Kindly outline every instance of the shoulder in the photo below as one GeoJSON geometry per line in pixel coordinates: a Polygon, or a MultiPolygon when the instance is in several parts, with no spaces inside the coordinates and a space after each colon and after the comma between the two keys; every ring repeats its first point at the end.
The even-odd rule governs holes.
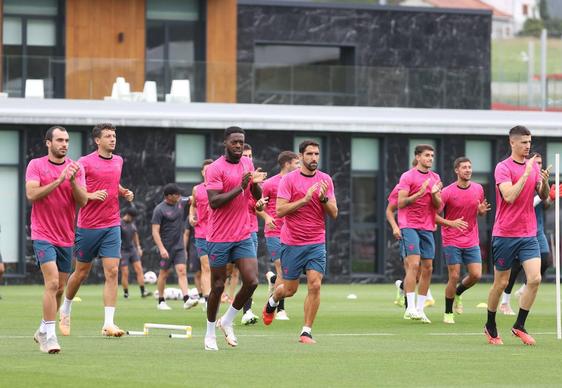
{"type": "Polygon", "coordinates": [[[441,179],[439,174],[437,172],[431,171],[430,170],[430,175],[435,179],[439,180],[441,179]]]}

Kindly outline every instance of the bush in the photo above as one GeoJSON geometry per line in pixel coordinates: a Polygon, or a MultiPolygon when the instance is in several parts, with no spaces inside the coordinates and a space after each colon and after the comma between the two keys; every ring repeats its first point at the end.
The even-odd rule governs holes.
{"type": "Polygon", "coordinates": [[[543,20],[539,19],[527,19],[524,24],[523,29],[520,33],[519,35],[524,36],[529,36],[540,37],[541,32],[544,27],[545,29],[545,24],[543,20]]]}

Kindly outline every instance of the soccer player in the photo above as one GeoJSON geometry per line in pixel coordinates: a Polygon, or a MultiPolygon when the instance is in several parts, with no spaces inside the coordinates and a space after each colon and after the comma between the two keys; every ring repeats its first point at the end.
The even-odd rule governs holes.
{"type": "Polygon", "coordinates": [[[513,260],[518,257],[521,262],[527,278],[527,288],[521,297],[519,313],[511,331],[526,345],[535,345],[535,339],[526,332],[525,322],[536,296],[541,280],[540,268],[541,270],[540,248],[536,236],[537,228],[533,205],[533,199],[536,191],[543,201],[549,196],[548,180],[549,174],[548,170],[541,170],[535,162],[536,156],[526,160],[531,146],[531,133],[525,126],[516,126],[509,131],[509,140],[511,148],[511,156],[497,164],[495,171],[496,195],[497,208],[492,237],[492,248],[495,267],[494,280],[488,299],[488,316],[484,331],[489,344],[498,345],[504,344],[496,328],[496,312],[501,295],[507,285],[513,260]]]}
{"type": "Polygon", "coordinates": [[[415,320],[420,320],[425,323],[431,323],[424,311],[425,303],[432,276],[432,263],[435,253],[435,246],[433,234],[435,227],[435,218],[436,212],[442,205],[440,190],[442,186],[439,175],[431,170],[434,158],[434,150],[432,146],[427,144],[420,144],[415,147],[414,154],[417,163],[416,167],[409,170],[401,176],[398,186],[398,208],[404,212],[404,225],[401,230],[402,238],[402,249],[406,264],[406,273],[404,281],[404,288],[408,306],[403,318],[415,320]],[[417,307],[415,299],[416,278],[421,264],[421,272],[419,280],[417,307]]]}
{"type": "Polygon", "coordinates": [[[186,252],[187,242],[184,235],[185,225],[184,221],[186,201],[182,199],[179,187],[175,183],[171,183],[164,186],[164,200],[155,207],[151,221],[152,225],[152,234],[154,242],[158,249],[160,257],[160,270],[157,282],[159,297],[157,308],[159,310],[171,310],[171,308],[166,302],[164,296],[164,291],[170,270],[174,266],[178,280],[178,284],[183,294],[184,309],[190,309],[198,304],[198,298],[192,297],[189,294],[187,275],[187,254],[186,252]]]}
{"type": "Polygon", "coordinates": [[[85,173],[86,187],[88,193],[88,202],[79,212],[76,233],[75,245],[73,254],[76,259],[76,265],[75,270],[68,280],[65,299],[61,309],[59,327],[63,335],[70,335],[70,318],[72,301],[82,284],[86,279],[92,267],[93,259],[97,257],[101,257],[105,278],[103,295],[104,307],[104,323],[102,329],[102,336],[120,337],[125,333],[114,322],[114,318],[118,289],[118,276],[121,246],[119,196],[123,197],[131,203],[134,197],[133,192],[121,186],[120,182],[123,160],[120,156],[114,154],[116,143],[116,129],[111,123],[103,123],[95,126],[92,131],[92,136],[97,148],[94,152],[80,158],[78,162],[84,169],[85,173]]]}
{"type": "Polygon", "coordinates": [[[318,165],[320,157],[320,145],[313,140],[305,140],[299,146],[301,165],[300,169],[289,173],[282,178],[278,186],[276,210],[278,217],[285,217],[285,223],[281,231],[281,262],[283,277],[281,284],[277,286],[265,305],[262,314],[264,324],[269,325],[273,321],[276,308],[282,299],[293,296],[297,292],[300,276],[305,270],[307,279],[308,292],[304,304],[304,324],[298,341],[305,344],[314,344],[311,331],[320,303],[320,288],[326,265],[325,226],[325,214],[333,219],[337,218],[338,211],[332,179],[328,174],[318,170],[318,165]]]}
{"type": "Polygon", "coordinates": [[[444,217],[437,216],[437,223],[442,226],[443,253],[448,269],[448,281],[445,291],[445,309],[443,323],[454,324],[453,303],[457,314],[462,314],[463,310],[461,294],[480,280],[482,273],[482,263],[479,242],[479,236],[477,216],[483,216],[490,210],[490,206],[484,196],[482,185],[471,181],[472,173],[472,163],[467,157],[459,157],[454,162],[454,170],[458,180],[442,190],[441,196],[443,204],[444,217]],[[461,280],[460,276],[462,263],[467,267],[467,275],[461,280]]]}
{"type": "MultiPolygon", "coordinates": [[[[534,198],[534,208],[537,225],[537,231],[536,236],[539,244],[541,260],[541,278],[549,267],[549,257],[550,251],[548,242],[544,230],[544,210],[550,206],[549,198],[543,201],[541,199],[537,194],[534,198]]],[[[506,315],[515,315],[515,314],[510,305],[511,292],[517,278],[522,268],[520,260],[514,260],[512,266],[508,284],[503,293],[500,307],[500,311],[506,315]]],[[[527,159],[536,155],[535,161],[539,168],[542,168],[542,156],[538,153],[535,152],[528,155],[527,159]]],[[[524,284],[515,294],[520,296],[526,287],[524,284]]]]}
{"type": "MultiPolygon", "coordinates": [[[[291,172],[300,168],[300,163],[299,156],[295,153],[291,151],[284,151],[279,154],[277,161],[280,168],[280,173],[268,179],[263,183],[262,194],[264,199],[267,199],[267,205],[264,211],[257,213],[263,218],[265,223],[264,230],[268,252],[271,260],[275,267],[275,273],[269,271],[266,275],[269,286],[269,297],[272,292],[273,288],[280,285],[283,277],[282,273],[280,256],[281,244],[281,229],[284,223],[284,219],[278,216],[276,210],[277,196],[279,183],[284,176],[291,172]]],[[[275,319],[280,320],[290,320],[285,310],[285,300],[281,299],[278,304],[275,319]]]]}
{"type": "Polygon", "coordinates": [[[203,179],[203,183],[195,186],[192,192],[192,199],[189,211],[189,221],[195,231],[194,233],[196,250],[200,260],[201,274],[201,289],[206,305],[210,291],[210,271],[207,242],[207,233],[209,217],[209,208],[207,191],[206,186],[206,171],[208,167],[214,161],[211,159],[206,159],[203,163],[201,172],[203,179]]]}
{"type": "Polygon", "coordinates": [[[145,287],[143,269],[141,259],[143,252],[140,242],[138,231],[134,221],[138,213],[136,208],[130,207],[125,210],[120,224],[121,232],[121,259],[120,263],[121,273],[121,281],[124,293],[124,298],[129,298],[129,293],[128,289],[129,281],[129,264],[132,264],[140,289],[141,297],[145,298],[152,295],[152,292],[146,292],[145,287]]]}
{"type": "Polygon", "coordinates": [[[258,282],[257,253],[251,238],[248,204],[250,195],[257,200],[261,198],[262,191],[260,186],[267,175],[259,170],[254,171],[252,160],[243,156],[243,147],[245,140],[245,131],[238,127],[228,127],[224,133],[225,154],[209,165],[206,173],[208,198],[211,210],[207,236],[211,273],[211,290],[208,301],[207,316],[207,327],[204,343],[206,350],[218,350],[215,331],[216,326],[222,330],[228,345],[237,347],[237,339],[233,330],[233,320],[256,289],[258,282]],[[227,275],[226,264],[233,261],[239,269],[243,284],[225,314],[217,320],[217,314],[227,275]]]}
{"type": "Polygon", "coordinates": [[[58,353],[60,349],[55,331],[55,319],[72,265],[71,261],[72,247],[75,235],[74,231],[76,208],[84,206],[87,202],[84,174],[79,165],[66,157],[69,144],[69,135],[64,127],[54,126],[47,130],[45,137],[48,155],[40,158],[33,159],[29,162],[26,172],[26,197],[32,203],[31,226],[31,235],[34,251],[44,277],[43,316],[41,324],[34,337],[42,352],[51,353],[58,353]]]}

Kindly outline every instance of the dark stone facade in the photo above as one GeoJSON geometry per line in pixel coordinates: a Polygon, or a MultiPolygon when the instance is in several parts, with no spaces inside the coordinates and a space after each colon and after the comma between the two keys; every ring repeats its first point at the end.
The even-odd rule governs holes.
{"type": "Polygon", "coordinates": [[[283,2],[270,3],[250,0],[241,0],[238,7],[238,102],[319,105],[342,105],[441,108],[486,109],[490,108],[490,50],[491,14],[486,12],[444,9],[370,6],[283,2]],[[281,93],[255,94],[253,79],[254,47],[257,42],[307,45],[326,45],[352,47],[354,51],[355,79],[354,96],[300,95],[289,96],[281,93]]]}

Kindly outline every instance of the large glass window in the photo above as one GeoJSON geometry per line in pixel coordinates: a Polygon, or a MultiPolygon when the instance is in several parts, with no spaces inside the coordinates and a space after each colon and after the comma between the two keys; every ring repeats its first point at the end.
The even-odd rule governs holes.
{"type": "Polygon", "coordinates": [[[268,94],[272,93],[283,94],[302,94],[351,95],[355,94],[354,59],[354,47],[348,47],[303,45],[272,44],[257,44],[254,51],[255,73],[255,92],[268,94]]]}
{"type": "MultiPolygon", "coordinates": [[[[485,196],[489,203],[495,204],[495,190],[494,185],[490,183],[493,182],[492,149],[492,142],[484,140],[468,140],[465,144],[465,154],[471,161],[473,172],[472,181],[482,184],[485,196]]],[[[478,217],[479,236],[481,253],[482,255],[483,273],[492,273],[493,269],[491,253],[491,245],[490,238],[492,230],[492,226],[493,212],[491,211],[486,216],[478,217]]]]}
{"type": "Polygon", "coordinates": [[[57,0],[4,0],[3,43],[2,69],[3,73],[3,91],[14,97],[24,97],[25,81],[29,79],[40,79],[44,80],[45,96],[50,97],[60,96],[62,87],[55,83],[55,76],[59,75],[61,62],[55,58],[58,52],[57,41],[57,15],[58,11],[57,0]]]}
{"type": "Polygon", "coordinates": [[[73,161],[77,161],[83,154],[83,133],[75,131],[69,131],[69,148],[68,155],[73,161]]]}
{"type": "Polygon", "coordinates": [[[165,1],[153,0],[147,0],[146,43],[146,79],[157,82],[158,99],[163,100],[165,94],[169,92],[172,80],[177,79],[190,79],[191,97],[193,102],[201,92],[197,93],[198,78],[200,73],[196,61],[201,59],[198,54],[201,38],[201,26],[199,22],[199,0],[169,0],[165,1]]]}
{"type": "Polygon", "coordinates": [[[184,184],[191,187],[197,183],[201,182],[202,178],[200,174],[202,162],[206,159],[206,153],[207,149],[206,144],[206,135],[186,134],[176,134],[176,182],[184,184]]]}
{"type": "Polygon", "coordinates": [[[16,131],[0,131],[0,201],[2,204],[2,210],[0,213],[0,252],[5,263],[17,263],[19,260],[18,247],[20,227],[19,204],[20,190],[18,166],[19,166],[19,133],[16,131]]]}
{"type": "Polygon", "coordinates": [[[379,217],[378,212],[379,204],[377,200],[379,161],[380,157],[379,140],[375,138],[352,138],[351,191],[352,198],[351,205],[351,272],[356,273],[375,273],[381,271],[381,265],[377,259],[377,236],[379,236],[379,217]]]}

